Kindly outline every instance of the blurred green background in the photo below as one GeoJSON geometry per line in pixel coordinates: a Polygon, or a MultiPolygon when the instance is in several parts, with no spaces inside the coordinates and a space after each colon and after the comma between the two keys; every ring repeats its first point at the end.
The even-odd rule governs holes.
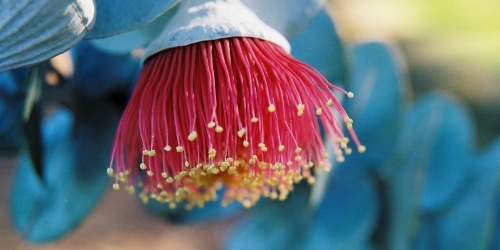
{"type": "Polygon", "coordinates": [[[445,89],[460,97],[474,113],[479,146],[483,147],[500,134],[500,1],[488,0],[330,0],[331,10],[344,39],[348,42],[377,38],[394,41],[402,50],[406,60],[409,78],[416,96],[431,89],[445,89]]]}

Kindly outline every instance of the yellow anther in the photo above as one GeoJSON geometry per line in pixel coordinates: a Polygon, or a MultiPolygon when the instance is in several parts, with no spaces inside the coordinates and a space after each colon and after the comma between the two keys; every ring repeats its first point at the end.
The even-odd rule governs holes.
{"type": "Polygon", "coordinates": [[[210,148],[212,149],[209,149],[208,154],[210,155],[214,155],[215,157],[216,153],[216,150],[214,148],[210,148]]]}
{"type": "Polygon", "coordinates": [[[322,114],[322,109],[321,108],[317,108],[316,111],[316,115],[318,115],[318,116],[322,114]]]}
{"type": "Polygon", "coordinates": [[[261,162],[258,164],[261,169],[265,169],[267,167],[267,163],[265,162],[261,162]]]}
{"type": "Polygon", "coordinates": [[[183,152],[184,150],[183,146],[177,146],[176,149],[177,152],[183,152]]]}
{"type": "Polygon", "coordinates": [[[216,124],[214,123],[216,122],[212,122],[208,123],[207,127],[210,128],[214,128],[216,124]]]}
{"type": "Polygon", "coordinates": [[[256,159],[252,158],[250,159],[249,160],[249,164],[253,164],[252,165],[256,163],[256,159]]]}
{"type": "Polygon", "coordinates": [[[253,206],[253,205],[252,201],[248,200],[245,200],[242,202],[242,206],[243,204],[244,208],[248,208],[247,209],[253,206]]]}
{"type": "Polygon", "coordinates": [[[348,124],[352,124],[353,122],[354,121],[350,118],[346,117],[345,119],[344,117],[344,122],[348,124]]]}
{"type": "Polygon", "coordinates": [[[326,104],[327,106],[331,106],[333,103],[332,99],[331,98],[327,100],[326,104]]]}
{"type": "Polygon", "coordinates": [[[258,118],[257,117],[253,117],[252,119],[251,117],[251,122],[253,123],[257,123],[258,122],[258,118]]]}
{"type": "Polygon", "coordinates": [[[128,191],[130,195],[134,195],[135,193],[135,187],[131,186],[129,186],[128,189],[128,191]]]}
{"type": "Polygon", "coordinates": [[[246,147],[250,146],[249,145],[249,142],[245,140],[243,142],[243,146],[246,147]]]}
{"type": "Polygon", "coordinates": [[[269,149],[268,148],[264,146],[264,147],[259,148],[261,149],[261,151],[265,152],[269,149]]]}
{"type": "Polygon", "coordinates": [[[283,145],[279,145],[278,149],[280,152],[284,150],[285,146],[283,145]]]}
{"type": "Polygon", "coordinates": [[[301,154],[302,149],[299,147],[298,146],[295,150],[295,153],[299,154],[300,152],[301,154]]]}
{"type": "Polygon", "coordinates": [[[298,155],[295,157],[295,161],[299,161],[303,159],[302,158],[300,155],[298,155]]]}
{"type": "Polygon", "coordinates": [[[187,174],[191,177],[195,177],[196,173],[194,170],[189,171],[189,174],[187,174]]]}
{"type": "Polygon", "coordinates": [[[148,176],[152,177],[153,175],[153,171],[149,170],[148,169],[147,174],[148,176]]]}
{"type": "Polygon", "coordinates": [[[349,138],[345,137],[341,140],[345,143],[348,143],[349,142],[349,138]]]}
{"type": "Polygon", "coordinates": [[[297,107],[298,112],[299,111],[303,111],[305,109],[305,105],[303,104],[298,104],[297,107]]]}
{"type": "Polygon", "coordinates": [[[158,185],[157,183],[157,188],[159,189],[163,189],[163,186],[159,183],[158,185]]]}
{"type": "Polygon", "coordinates": [[[187,171],[184,170],[180,172],[179,175],[181,177],[183,177],[187,175],[188,174],[187,171]]]}
{"type": "Polygon", "coordinates": [[[345,158],[342,156],[340,155],[336,157],[336,161],[340,163],[344,162],[345,158]]]}
{"type": "Polygon", "coordinates": [[[237,167],[240,165],[240,161],[239,160],[235,160],[233,164],[236,168],[237,167]]]}
{"type": "Polygon", "coordinates": [[[305,108],[305,105],[303,104],[298,104],[297,107],[298,112],[297,113],[298,116],[302,116],[303,112],[305,108]]]}
{"type": "Polygon", "coordinates": [[[215,129],[216,132],[218,133],[222,133],[224,129],[220,126],[216,126],[215,129]]]}
{"type": "Polygon", "coordinates": [[[237,133],[238,137],[242,138],[245,133],[246,133],[246,128],[241,128],[237,133]]]}
{"type": "Polygon", "coordinates": [[[352,123],[348,123],[346,126],[347,129],[352,129],[353,127],[352,123]]]}
{"type": "Polygon", "coordinates": [[[265,144],[261,142],[261,143],[258,144],[258,147],[265,147],[265,144]]]}
{"type": "Polygon", "coordinates": [[[114,171],[110,166],[107,170],[107,172],[108,176],[112,177],[114,173],[114,171]]]}
{"type": "Polygon", "coordinates": [[[148,152],[148,156],[152,157],[155,156],[156,152],[154,149],[148,152]]]}
{"type": "Polygon", "coordinates": [[[352,149],[351,148],[347,148],[344,150],[346,155],[350,155],[352,153],[352,149]]]}
{"type": "Polygon", "coordinates": [[[274,104],[270,104],[268,107],[268,111],[270,112],[274,112],[275,111],[275,107],[274,104]]]}
{"type": "Polygon", "coordinates": [[[197,137],[197,133],[196,131],[192,131],[188,136],[188,140],[190,141],[194,141],[197,137]]]}
{"type": "Polygon", "coordinates": [[[165,152],[166,151],[171,151],[171,146],[167,145],[164,147],[165,152]]]}
{"type": "Polygon", "coordinates": [[[214,175],[219,173],[219,169],[215,168],[213,168],[212,170],[211,168],[211,173],[214,174],[214,175]]]}
{"type": "Polygon", "coordinates": [[[147,167],[145,163],[141,163],[140,165],[140,169],[145,170],[147,167]]]}
{"type": "Polygon", "coordinates": [[[323,155],[323,159],[326,159],[324,160],[328,159],[329,155],[326,153],[324,154],[323,155]]]}
{"type": "Polygon", "coordinates": [[[316,181],[314,177],[310,176],[310,178],[309,176],[307,180],[308,184],[310,184],[311,185],[315,183],[315,181],[316,181]]]}
{"type": "Polygon", "coordinates": [[[163,176],[161,177],[166,179],[168,176],[169,175],[165,172],[162,172],[161,176],[163,176]]]}
{"type": "Polygon", "coordinates": [[[143,150],[143,155],[148,155],[149,153],[150,152],[146,149],[143,150]]]}
{"type": "Polygon", "coordinates": [[[348,92],[347,94],[348,98],[353,98],[354,96],[355,95],[351,92],[348,92]]]}
{"type": "Polygon", "coordinates": [[[167,183],[173,183],[174,179],[172,177],[168,177],[166,180],[167,183]]]}
{"type": "Polygon", "coordinates": [[[293,162],[292,161],[288,161],[287,164],[289,166],[293,165],[293,162]]]}
{"type": "Polygon", "coordinates": [[[270,196],[270,198],[274,200],[278,198],[278,194],[277,193],[273,191],[270,196]]]}
{"type": "Polygon", "coordinates": [[[119,190],[120,188],[119,184],[118,183],[114,183],[116,184],[113,184],[113,189],[115,190],[119,190]]]}
{"type": "Polygon", "coordinates": [[[283,201],[287,199],[287,194],[286,193],[282,193],[281,195],[280,193],[279,200],[282,201],[283,201]]]}
{"type": "MultiPolygon", "coordinates": [[[[275,164],[279,166],[277,167],[281,170],[284,170],[285,168],[285,166],[280,163],[275,164]]],[[[290,171],[293,172],[293,170],[290,171]]]]}
{"type": "Polygon", "coordinates": [[[186,166],[184,167],[189,167],[190,165],[189,161],[186,160],[184,164],[186,166]]]}
{"type": "Polygon", "coordinates": [[[359,147],[358,145],[358,152],[360,153],[364,153],[366,151],[366,147],[364,145],[360,145],[359,147]]]}

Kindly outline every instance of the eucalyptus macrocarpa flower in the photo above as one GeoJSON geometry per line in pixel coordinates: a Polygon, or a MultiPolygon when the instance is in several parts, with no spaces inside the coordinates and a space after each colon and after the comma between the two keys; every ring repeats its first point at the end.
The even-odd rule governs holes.
{"type": "Polygon", "coordinates": [[[344,154],[350,154],[352,150],[348,145],[349,140],[344,134],[342,124],[346,127],[359,152],[363,152],[365,148],[358,140],[352,126],[353,122],[344,110],[331,89],[352,98],[353,94],[330,83],[313,68],[295,59],[289,54],[290,46],[285,37],[262,21],[247,7],[238,0],[215,0],[211,1],[190,0],[181,2],[178,10],[159,37],[145,50],[146,59],[135,90],[121,120],[115,138],[108,175],[116,177],[114,188],[119,190],[121,182],[129,192],[134,193],[138,184],[141,190],[140,196],[146,203],[150,197],[174,207],[181,202],[185,202],[187,209],[217,199],[217,190],[224,188],[222,205],[237,201],[250,208],[261,196],[284,200],[293,188],[293,184],[305,179],[311,184],[315,181],[313,168],[329,171],[331,167],[322,142],[318,118],[334,146],[336,161],[344,161],[344,154]]]}

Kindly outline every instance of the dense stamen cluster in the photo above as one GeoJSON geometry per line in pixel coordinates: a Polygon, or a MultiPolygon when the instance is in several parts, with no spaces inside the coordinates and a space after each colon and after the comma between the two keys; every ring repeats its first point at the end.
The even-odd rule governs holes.
{"type": "Polygon", "coordinates": [[[132,194],[137,184],[142,189],[140,196],[145,202],[150,198],[169,203],[172,208],[184,201],[187,208],[203,205],[206,201],[215,200],[217,189],[224,188],[223,205],[237,200],[247,208],[256,203],[261,196],[284,200],[295,184],[304,178],[310,183],[314,183],[313,167],[327,171],[331,168],[322,144],[318,118],[334,145],[337,161],[344,161],[343,155],[352,153],[340,124],[345,124],[360,152],[365,150],[358,140],[352,128],[352,122],[331,91],[332,88],[353,98],[353,95],[331,84],[311,67],[294,59],[281,48],[273,43],[253,38],[230,38],[201,42],[160,52],[146,60],[135,90],[118,128],[113,148],[111,164],[107,174],[116,177],[115,189],[119,189],[122,182],[132,194]],[[344,120],[338,123],[336,114],[344,120]]]}

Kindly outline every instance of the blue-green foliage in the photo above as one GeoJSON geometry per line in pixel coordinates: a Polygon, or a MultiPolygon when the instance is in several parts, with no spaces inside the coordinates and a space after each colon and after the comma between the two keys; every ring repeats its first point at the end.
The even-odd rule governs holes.
{"type": "MultiPolygon", "coordinates": [[[[74,115],[68,110],[63,108],[58,108],[46,117],[41,125],[44,153],[43,176],[39,176],[35,171],[30,157],[26,151],[21,156],[21,160],[15,177],[11,202],[11,212],[15,228],[20,232],[22,236],[32,241],[41,242],[52,240],[60,237],[79,224],[88,214],[100,199],[108,183],[109,178],[102,171],[102,166],[108,163],[108,158],[99,151],[110,150],[109,138],[115,128],[117,118],[115,114],[114,122],[109,120],[106,127],[97,126],[88,120],[76,124],[74,115]]],[[[99,114],[110,116],[110,114],[104,111],[99,114]]],[[[107,109],[101,105],[101,110],[107,109]]]]}
{"type": "Polygon", "coordinates": [[[22,139],[22,126],[20,126],[22,121],[24,98],[24,80],[25,70],[17,70],[15,71],[0,73],[0,151],[7,150],[16,150],[21,145],[22,139]]]}
{"type": "MultiPolygon", "coordinates": [[[[104,171],[109,164],[109,154],[113,137],[128,94],[132,89],[139,62],[129,56],[114,56],[97,51],[87,43],[82,43],[73,50],[73,59],[76,73],[71,79],[61,79],[59,86],[50,89],[54,94],[46,96],[42,94],[43,103],[53,103],[42,107],[42,123],[29,129],[40,129],[42,140],[37,150],[42,154],[41,159],[31,157],[33,153],[27,150],[32,140],[26,140],[20,156],[20,162],[13,184],[11,204],[11,213],[15,228],[27,239],[37,242],[43,242],[56,239],[66,234],[81,222],[97,204],[107,187],[110,179],[104,171]],[[42,169],[37,171],[34,165],[41,165],[42,169]],[[85,73],[92,74],[87,77],[85,73]]],[[[21,121],[15,120],[16,126],[22,127],[21,121]]]]}

